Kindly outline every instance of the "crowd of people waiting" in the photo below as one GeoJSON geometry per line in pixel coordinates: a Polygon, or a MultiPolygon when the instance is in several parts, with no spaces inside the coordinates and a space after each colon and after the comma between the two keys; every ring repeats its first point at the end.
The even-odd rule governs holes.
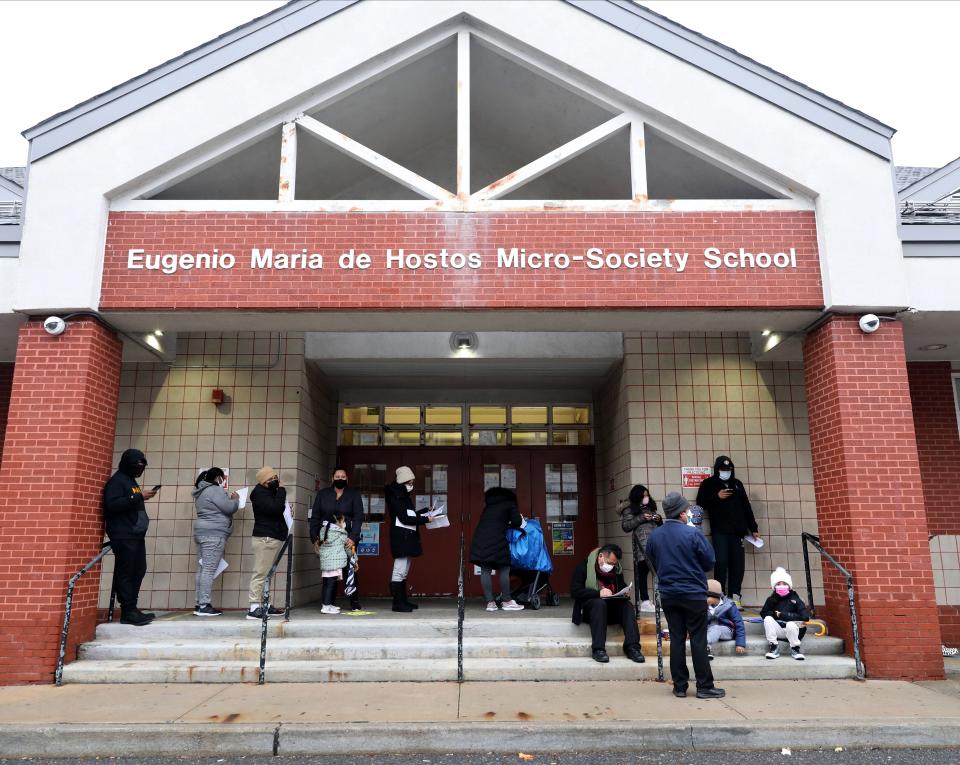
{"type": "MultiPolygon", "coordinates": [[[[622,530],[631,534],[635,581],[639,594],[636,606],[631,602],[621,563],[623,552],[616,543],[593,549],[575,568],[570,585],[574,623],[590,625],[593,659],[604,664],[610,660],[606,650],[607,626],[618,623],[624,629],[623,654],[628,660],[643,663],[637,616],[655,610],[649,594],[648,574],[655,575],[670,637],[670,665],[674,696],[685,697],[690,677],[686,662],[686,642],[689,637],[698,698],[721,698],[725,692],[715,687],[710,667],[713,646],[720,641],[735,641],[735,655],[746,654],[746,633],[740,603],[744,569],[744,538],[761,539],[747,493],[728,456],[719,456],[712,474],[700,484],[695,505],[675,491],[664,496],[660,509],[645,486],[633,486],[621,517],[622,530]],[[711,543],[699,527],[705,510],[711,524],[711,543]]],[[[121,609],[121,623],[144,626],[156,616],[138,609],[139,590],[146,571],[145,537],[150,523],[144,506],[162,487],[142,489],[138,482],[148,463],[142,451],[128,448],[102,492],[106,528],[115,557],[114,586],[121,609]]],[[[335,601],[339,581],[344,581],[351,610],[359,611],[357,550],[363,521],[363,505],[359,493],[348,486],[347,473],[339,467],[333,473],[331,486],[318,492],[313,503],[309,531],[321,568],[321,613],[339,614],[335,601]]],[[[224,470],[213,467],[198,474],[192,494],[196,511],[193,530],[197,553],[195,616],[216,616],[223,613],[212,604],[212,585],[241,502],[238,492],[228,492],[224,470]]],[[[495,486],[485,492],[485,504],[472,540],[470,560],[479,568],[487,611],[524,610],[510,594],[510,553],[506,531],[526,526],[513,491],[495,486]],[[499,572],[501,605],[494,599],[492,573],[499,572]]],[[[256,472],[256,485],[249,494],[254,516],[251,545],[255,557],[249,587],[248,619],[263,619],[263,584],[288,533],[286,492],[275,469],[267,465],[256,472]]],[[[393,565],[390,586],[393,612],[411,612],[418,607],[408,598],[406,582],[414,559],[422,554],[419,526],[429,523],[433,507],[416,508],[412,498],[416,479],[412,470],[404,465],[385,489],[393,565]]],[[[786,570],[778,568],[770,575],[771,593],[760,610],[770,659],[780,657],[779,641],[787,641],[793,659],[804,660],[801,643],[810,614],[786,570]]],[[[284,614],[284,610],[268,604],[266,616],[284,614]]]]}

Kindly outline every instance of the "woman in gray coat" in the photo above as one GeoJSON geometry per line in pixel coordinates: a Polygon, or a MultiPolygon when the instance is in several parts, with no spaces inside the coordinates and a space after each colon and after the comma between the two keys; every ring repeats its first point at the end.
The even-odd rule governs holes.
{"type": "Polygon", "coordinates": [[[637,613],[654,611],[654,604],[650,601],[647,581],[650,570],[645,553],[647,542],[654,529],[663,523],[663,518],[658,512],[656,503],[645,486],[636,484],[631,490],[629,497],[629,505],[622,510],[621,523],[622,530],[632,534],[635,581],[637,589],[637,613]]]}
{"type": "Polygon", "coordinates": [[[228,494],[224,488],[225,474],[220,468],[213,467],[198,475],[193,492],[197,517],[194,523],[194,538],[197,548],[198,563],[196,577],[196,606],[193,614],[199,616],[217,616],[223,613],[211,605],[211,593],[217,567],[223,556],[226,541],[232,531],[233,515],[239,510],[239,498],[236,492],[228,494]]]}

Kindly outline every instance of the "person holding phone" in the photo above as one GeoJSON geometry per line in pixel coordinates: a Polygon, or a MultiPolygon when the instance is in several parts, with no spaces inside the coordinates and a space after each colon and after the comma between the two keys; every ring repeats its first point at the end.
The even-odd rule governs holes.
{"type": "Polygon", "coordinates": [[[137,480],[143,473],[148,463],[143,452],[136,449],[126,449],[120,458],[118,469],[105,485],[102,494],[106,532],[115,557],[114,584],[121,609],[121,623],[142,626],[149,624],[156,615],[139,610],[138,603],[140,588],[147,569],[145,542],[145,536],[149,527],[149,519],[145,507],[145,501],[153,498],[159,490],[159,486],[146,490],[141,489],[137,480]]]}
{"type": "Polygon", "coordinates": [[[738,608],[742,608],[741,593],[745,569],[745,556],[743,538],[748,535],[760,540],[758,527],[750,502],[743,484],[735,476],[735,468],[729,456],[721,455],[715,461],[713,475],[702,482],[697,493],[697,504],[707,511],[710,522],[712,542],[716,560],[715,577],[721,584],[722,591],[728,593],[738,608]]]}
{"type": "Polygon", "coordinates": [[[592,552],[576,566],[572,577],[570,593],[574,600],[572,622],[579,626],[585,619],[590,624],[592,640],[592,658],[599,663],[609,663],[609,657],[605,649],[608,624],[622,624],[624,632],[623,652],[625,656],[632,661],[642,664],[645,660],[641,651],[639,634],[634,607],[629,597],[629,591],[624,595],[617,594],[626,588],[621,565],[622,551],[617,544],[606,544],[592,552]]]}

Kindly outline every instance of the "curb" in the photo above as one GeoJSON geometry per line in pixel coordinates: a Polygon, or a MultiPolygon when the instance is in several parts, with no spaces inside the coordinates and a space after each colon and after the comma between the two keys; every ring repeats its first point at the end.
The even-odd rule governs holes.
{"type": "Polygon", "coordinates": [[[605,751],[676,751],[775,750],[785,747],[808,749],[836,747],[853,748],[936,748],[960,746],[960,727],[955,719],[875,719],[835,721],[751,722],[711,721],[693,724],[643,721],[530,723],[348,723],[338,730],[328,723],[256,724],[71,724],[56,725],[0,724],[0,750],[8,757],[80,757],[113,756],[120,750],[127,756],[307,755],[311,754],[520,752],[605,751]]]}

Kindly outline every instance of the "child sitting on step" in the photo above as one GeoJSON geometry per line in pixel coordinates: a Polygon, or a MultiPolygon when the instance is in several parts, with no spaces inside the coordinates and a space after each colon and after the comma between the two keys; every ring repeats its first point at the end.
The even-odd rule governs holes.
{"type": "Polygon", "coordinates": [[[707,631],[708,657],[712,661],[714,657],[713,652],[713,645],[720,641],[736,640],[735,651],[737,655],[746,655],[746,632],[743,620],[734,602],[723,595],[721,585],[718,580],[710,579],[707,583],[708,592],[707,601],[708,606],[707,631]]]}
{"type": "Polygon", "coordinates": [[[320,538],[316,543],[316,549],[322,572],[322,601],[321,614],[339,614],[341,609],[334,604],[338,583],[342,575],[342,569],[347,566],[349,555],[347,549],[349,537],[345,529],[346,524],[344,515],[337,511],[330,522],[325,521],[322,525],[322,532],[320,538]]]}
{"type": "Polygon", "coordinates": [[[761,610],[766,638],[769,644],[769,652],[764,656],[768,659],[777,659],[780,655],[779,640],[787,640],[790,646],[791,656],[796,660],[806,659],[799,647],[806,631],[805,623],[810,617],[809,610],[800,597],[792,588],[792,577],[784,568],[778,567],[769,577],[774,592],[768,597],[761,610]]]}

